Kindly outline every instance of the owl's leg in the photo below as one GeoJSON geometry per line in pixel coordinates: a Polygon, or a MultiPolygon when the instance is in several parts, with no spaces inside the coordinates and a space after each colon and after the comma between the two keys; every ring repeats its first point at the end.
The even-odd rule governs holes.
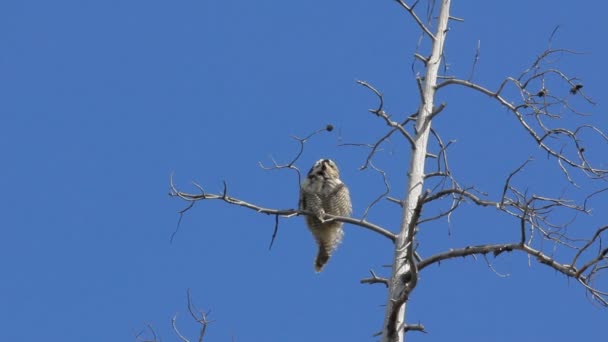
{"type": "Polygon", "coordinates": [[[325,223],[327,221],[324,219],[325,213],[325,211],[321,208],[322,209],[313,211],[315,215],[315,216],[321,223],[325,223]]]}

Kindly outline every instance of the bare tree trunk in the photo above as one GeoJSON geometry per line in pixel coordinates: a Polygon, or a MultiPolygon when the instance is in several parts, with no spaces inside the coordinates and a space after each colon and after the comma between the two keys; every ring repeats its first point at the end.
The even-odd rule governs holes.
{"type": "Polygon", "coordinates": [[[416,126],[416,132],[408,176],[407,197],[404,204],[400,231],[395,242],[395,249],[393,265],[382,335],[382,342],[390,342],[403,341],[407,326],[405,322],[405,313],[406,305],[409,294],[416,285],[418,275],[413,257],[413,236],[416,217],[419,213],[419,200],[422,195],[425,174],[424,174],[428,140],[434,111],[434,99],[436,88],[438,71],[441,64],[444,43],[447,33],[447,27],[449,18],[450,0],[442,0],[436,31],[433,38],[432,53],[426,61],[426,74],[422,84],[422,103],[418,112],[416,126]]]}

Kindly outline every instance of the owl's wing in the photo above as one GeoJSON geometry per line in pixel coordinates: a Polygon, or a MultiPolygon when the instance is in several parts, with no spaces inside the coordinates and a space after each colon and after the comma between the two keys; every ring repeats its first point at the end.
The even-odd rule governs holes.
{"type": "Polygon", "coordinates": [[[352,212],[352,206],[349,191],[345,184],[341,183],[336,186],[336,187],[328,197],[329,201],[328,205],[330,209],[327,211],[335,215],[349,217],[352,212]]]}
{"type": "Polygon", "coordinates": [[[307,191],[303,187],[300,191],[299,204],[299,210],[305,210],[313,212],[317,218],[321,219],[325,214],[323,207],[322,199],[315,193],[307,191]]]}

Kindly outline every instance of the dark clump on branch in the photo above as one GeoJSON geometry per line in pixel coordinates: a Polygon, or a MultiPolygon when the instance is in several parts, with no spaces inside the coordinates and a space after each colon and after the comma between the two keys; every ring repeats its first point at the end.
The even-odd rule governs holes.
{"type": "Polygon", "coordinates": [[[571,88],[570,93],[574,95],[575,93],[576,95],[578,91],[583,88],[583,85],[581,84],[577,84],[571,88]]]}

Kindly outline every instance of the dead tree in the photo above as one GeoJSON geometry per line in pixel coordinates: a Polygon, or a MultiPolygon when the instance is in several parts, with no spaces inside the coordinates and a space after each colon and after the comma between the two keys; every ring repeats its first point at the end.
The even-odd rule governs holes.
{"type": "MultiPolygon", "coordinates": [[[[594,197],[605,195],[608,170],[596,167],[583,143],[582,136],[593,135],[604,143],[608,142],[608,136],[596,127],[588,124],[567,125],[563,115],[583,115],[570,104],[569,98],[575,98],[592,103],[583,91],[582,82],[550,64],[551,56],[575,54],[571,50],[549,48],[534,59],[529,67],[517,75],[507,77],[495,87],[474,83],[471,78],[460,78],[442,73],[445,57],[443,49],[450,23],[463,21],[450,15],[450,0],[430,1],[425,21],[416,10],[417,0],[412,4],[395,0],[420,28],[422,38],[429,41],[430,51],[414,53],[415,67],[422,69],[414,78],[419,90],[419,104],[415,113],[397,119],[384,109],[384,96],[375,87],[364,81],[357,82],[377,97],[378,106],[370,112],[388,126],[386,133],[374,143],[360,145],[370,150],[361,168],[375,167],[372,162],[381,145],[395,135],[400,136],[411,152],[405,192],[393,197],[387,189],[380,199],[394,202],[403,209],[399,231],[394,232],[368,221],[365,213],[362,218],[328,216],[324,217],[367,229],[384,237],[395,247],[391,274],[384,277],[373,272],[362,283],[386,285],[388,291],[384,322],[378,334],[383,342],[403,340],[407,331],[424,331],[424,325],[406,323],[406,305],[418,283],[419,275],[427,268],[448,259],[475,255],[496,257],[511,252],[525,253],[532,259],[580,283],[592,299],[608,307],[608,292],[597,287],[595,281],[608,267],[608,248],[602,242],[608,230],[608,225],[594,227],[594,233],[583,239],[570,237],[567,228],[573,223],[557,224],[553,219],[554,213],[563,211],[589,215],[594,197]],[[508,111],[530,138],[529,145],[539,147],[560,171],[572,187],[578,187],[576,180],[581,177],[595,185],[580,202],[566,198],[530,193],[515,180],[533,160],[524,158],[503,181],[502,192],[488,195],[472,186],[462,186],[449,168],[448,152],[451,142],[445,142],[432,126],[433,121],[442,117],[438,114],[448,111],[448,103],[436,104],[436,94],[451,86],[462,86],[487,96],[508,111]],[[500,211],[518,232],[518,239],[497,244],[459,246],[425,257],[419,255],[416,234],[429,222],[448,218],[464,203],[500,211]],[[431,203],[446,208],[437,214],[427,214],[425,210],[431,203]],[[567,251],[560,259],[552,252],[556,247],[567,251]],[[429,152],[429,139],[439,149],[429,152]]],[[[171,195],[190,203],[181,215],[199,201],[218,200],[275,217],[275,233],[281,219],[312,214],[298,209],[272,209],[230,196],[226,183],[222,193],[209,193],[196,183],[197,193],[182,192],[171,182],[171,195]]],[[[297,164],[307,141],[324,130],[333,128],[329,126],[302,138],[296,138],[300,145],[298,153],[290,162],[283,164],[276,163],[268,169],[283,169],[299,171],[297,164]]]]}

